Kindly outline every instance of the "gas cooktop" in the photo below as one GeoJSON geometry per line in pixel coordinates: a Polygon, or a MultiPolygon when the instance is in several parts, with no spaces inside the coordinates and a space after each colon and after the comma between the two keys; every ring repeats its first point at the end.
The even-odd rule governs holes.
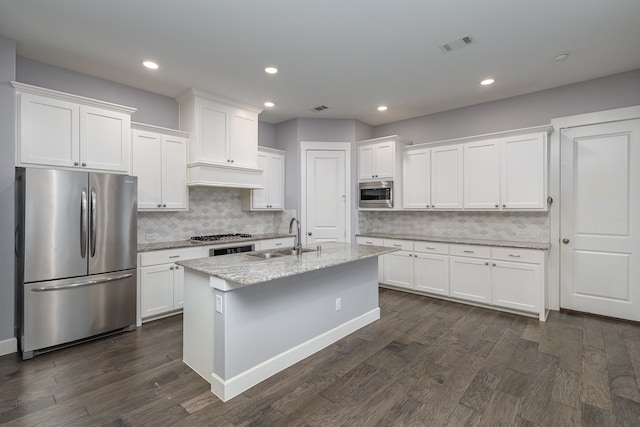
{"type": "Polygon", "coordinates": [[[209,241],[227,241],[253,237],[251,234],[243,233],[234,233],[232,234],[205,235],[199,236],[195,236],[191,237],[191,240],[198,241],[208,242],[209,241]]]}

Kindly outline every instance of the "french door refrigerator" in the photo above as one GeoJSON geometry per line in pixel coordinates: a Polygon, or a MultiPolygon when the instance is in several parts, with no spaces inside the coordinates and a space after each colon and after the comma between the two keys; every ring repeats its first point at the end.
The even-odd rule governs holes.
{"type": "Polygon", "coordinates": [[[136,325],[137,177],[121,175],[29,168],[16,168],[16,282],[18,333],[23,359],[91,337],[121,330],[134,330],[136,325]]]}

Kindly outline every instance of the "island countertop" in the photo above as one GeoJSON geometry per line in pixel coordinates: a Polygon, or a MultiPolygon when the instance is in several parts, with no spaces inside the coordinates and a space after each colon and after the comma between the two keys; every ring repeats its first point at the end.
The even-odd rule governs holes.
{"type": "Polygon", "coordinates": [[[182,261],[175,263],[184,267],[244,286],[252,285],[330,267],[394,252],[398,248],[340,243],[321,243],[321,251],[316,251],[316,245],[305,246],[304,248],[314,250],[298,255],[290,255],[266,259],[249,255],[252,254],[271,251],[260,251],[182,261]]]}

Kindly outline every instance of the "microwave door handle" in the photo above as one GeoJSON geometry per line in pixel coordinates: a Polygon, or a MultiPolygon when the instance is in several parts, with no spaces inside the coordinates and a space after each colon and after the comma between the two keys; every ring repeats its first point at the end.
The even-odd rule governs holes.
{"type": "Polygon", "coordinates": [[[87,204],[87,190],[83,187],[81,194],[81,205],[80,209],[81,219],[80,247],[81,256],[83,259],[86,257],[87,245],[88,223],[87,204]]]}
{"type": "Polygon", "coordinates": [[[96,237],[97,223],[97,202],[96,191],[94,187],[91,190],[91,223],[90,238],[91,254],[90,252],[91,257],[95,257],[97,235],[96,237]]]}

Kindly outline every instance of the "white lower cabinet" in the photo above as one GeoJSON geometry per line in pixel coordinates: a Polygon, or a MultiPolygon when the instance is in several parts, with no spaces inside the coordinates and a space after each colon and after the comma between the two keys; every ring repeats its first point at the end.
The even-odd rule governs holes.
{"type": "MultiPolygon", "coordinates": [[[[379,238],[367,237],[358,236],[355,243],[365,245],[384,246],[384,239],[379,238]]],[[[384,283],[384,255],[380,255],[382,256],[378,256],[378,279],[379,283],[384,283]]]]}
{"type": "MultiPolygon", "coordinates": [[[[432,242],[384,239],[384,246],[395,247],[401,250],[383,256],[384,262],[380,276],[381,284],[433,295],[452,298],[493,307],[535,314],[543,321],[546,317],[546,306],[544,298],[546,257],[544,251],[540,250],[440,243],[432,242]]],[[[356,243],[367,244],[372,238],[359,236],[356,243]]]]}
{"type": "Polygon", "coordinates": [[[181,248],[183,249],[153,251],[139,254],[139,317],[142,322],[147,320],[176,312],[183,308],[184,278],[184,268],[176,264],[175,261],[202,258],[202,252],[200,248],[181,248]]]}
{"type": "Polygon", "coordinates": [[[287,237],[272,239],[261,240],[255,242],[255,250],[265,250],[274,249],[293,248],[294,244],[295,237],[291,236],[292,237],[287,237]]]}

